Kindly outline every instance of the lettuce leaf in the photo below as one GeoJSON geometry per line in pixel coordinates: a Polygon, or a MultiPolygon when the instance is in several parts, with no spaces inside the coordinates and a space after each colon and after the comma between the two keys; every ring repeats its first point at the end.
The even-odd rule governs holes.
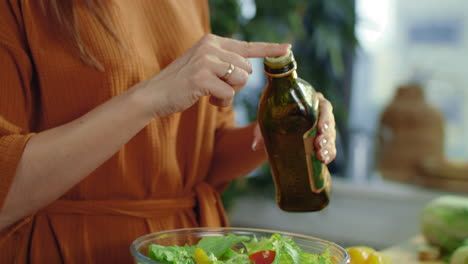
{"type": "Polygon", "coordinates": [[[332,264],[329,254],[328,250],[324,253],[320,255],[311,254],[303,251],[291,238],[282,236],[278,234],[274,234],[269,238],[262,237],[259,241],[257,238],[253,238],[250,242],[244,242],[248,254],[252,254],[260,251],[267,250],[272,250],[276,251],[276,255],[275,259],[272,264],[332,264]]]}
{"type": "Polygon", "coordinates": [[[282,236],[278,234],[274,234],[269,238],[262,237],[261,239],[254,237],[251,239],[246,236],[238,236],[231,233],[226,236],[212,237],[203,237],[196,246],[189,246],[187,245],[183,247],[177,246],[166,247],[154,244],[150,245],[148,257],[161,263],[166,264],[196,264],[193,257],[195,248],[200,247],[207,253],[212,264],[252,264],[249,255],[266,250],[273,250],[277,253],[274,261],[270,264],[332,264],[330,253],[327,249],[325,253],[318,255],[305,252],[289,237],[282,236]],[[245,247],[235,251],[233,247],[240,243],[245,247]]]}
{"type": "Polygon", "coordinates": [[[251,262],[247,254],[243,254],[235,251],[232,249],[228,249],[225,254],[220,258],[220,262],[217,263],[237,264],[251,264],[251,262]]]}
{"type": "Polygon", "coordinates": [[[192,254],[188,252],[187,247],[181,247],[177,246],[165,247],[160,245],[152,244],[149,247],[148,258],[152,259],[161,263],[168,264],[195,264],[193,257],[192,259],[192,254]]]}
{"type": "Polygon", "coordinates": [[[202,248],[208,254],[213,254],[216,258],[220,258],[224,254],[230,249],[237,244],[249,240],[249,237],[245,236],[238,236],[231,233],[226,236],[219,236],[205,237],[200,240],[196,247],[202,248]]]}
{"type": "Polygon", "coordinates": [[[247,251],[251,254],[261,251],[266,250],[274,250],[273,239],[271,238],[266,238],[264,237],[259,240],[255,237],[253,237],[250,242],[245,242],[243,243],[247,251]]]}
{"type": "Polygon", "coordinates": [[[308,264],[334,264],[332,263],[330,255],[329,250],[326,250],[323,254],[319,255],[311,254],[306,252],[302,252],[301,255],[301,263],[308,264]]]}

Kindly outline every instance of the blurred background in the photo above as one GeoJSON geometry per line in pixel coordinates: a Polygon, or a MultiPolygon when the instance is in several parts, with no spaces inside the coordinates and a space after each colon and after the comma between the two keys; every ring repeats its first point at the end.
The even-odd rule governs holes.
{"type": "MultiPolygon", "coordinates": [[[[292,42],[300,77],[311,83],[332,102],[337,123],[337,158],[329,167],[333,177],[331,203],[324,211],[313,213],[285,213],[276,206],[274,185],[267,164],[247,176],[232,183],[223,196],[233,226],[268,228],[313,235],[344,245],[368,245],[381,250],[420,234],[420,211],[429,201],[444,194],[468,195],[468,133],[468,2],[464,0],[262,0],[210,0],[212,32],[216,34],[251,41],[292,42]]],[[[253,59],[254,72],[247,85],[237,96],[235,104],[238,124],[243,125],[256,120],[257,104],[266,81],[263,73],[262,60],[253,59]]]]}

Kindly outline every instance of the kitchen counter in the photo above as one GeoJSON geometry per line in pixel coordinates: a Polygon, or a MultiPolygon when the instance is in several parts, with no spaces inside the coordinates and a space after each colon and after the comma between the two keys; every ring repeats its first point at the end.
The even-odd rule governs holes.
{"type": "Polygon", "coordinates": [[[418,250],[420,246],[424,245],[424,240],[422,236],[418,236],[408,241],[394,246],[388,249],[383,251],[386,254],[391,257],[395,264],[444,264],[443,260],[437,261],[420,261],[418,258],[418,250]]]}
{"type": "Polygon", "coordinates": [[[391,247],[418,235],[420,228],[420,213],[422,209],[428,202],[444,193],[425,189],[415,186],[378,180],[358,184],[334,177],[332,185],[332,194],[331,201],[328,207],[322,211],[310,213],[289,213],[280,210],[272,197],[253,194],[244,195],[236,200],[234,205],[228,212],[232,226],[262,228],[286,231],[310,235],[338,243],[343,246],[367,245],[381,250],[391,247]]]}

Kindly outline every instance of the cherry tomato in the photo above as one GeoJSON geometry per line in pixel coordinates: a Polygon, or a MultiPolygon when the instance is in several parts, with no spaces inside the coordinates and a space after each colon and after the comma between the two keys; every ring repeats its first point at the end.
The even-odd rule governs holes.
{"type": "Polygon", "coordinates": [[[249,255],[249,259],[251,260],[256,264],[271,264],[274,260],[276,256],[276,252],[271,250],[263,250],[265,251],[260,251],[249,255]]]}

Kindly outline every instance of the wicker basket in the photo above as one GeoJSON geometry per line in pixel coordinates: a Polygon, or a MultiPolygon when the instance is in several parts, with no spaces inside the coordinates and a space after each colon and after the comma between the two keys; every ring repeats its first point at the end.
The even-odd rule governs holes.
{"type": "Polygon", "coordinates": [[[426,160],[432,160],[438,163],[443,161],[444,149],[444,122],[442,114],[435,108],[427,103],[424,96],[424,92],[421,86],[417,85],[406,85],[398,88],[397,92],[392,101],[384,111],[381,117],[380,127],[378,133],[379,142],[378,149],[377,165],[384,178],[402,182],[414,183],[420,182],[420,178],[425,170],[421,170],[420,163],[426,160]]]}

